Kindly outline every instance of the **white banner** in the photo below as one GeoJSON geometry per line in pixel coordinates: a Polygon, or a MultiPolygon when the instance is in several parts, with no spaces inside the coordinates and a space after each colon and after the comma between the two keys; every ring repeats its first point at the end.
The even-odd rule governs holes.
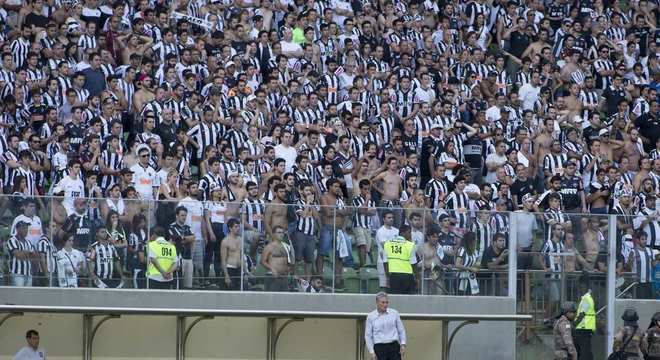
{"type": "Polygon", "coordinates": [[[185,14],[178,12],[172,12],[172,17],[178,20],[180,19],[184,19],[191,23],[191,24],[199,26],[205,28],[210,31],[212,30],[212,23],[201,18],[195,17],[185,14]]]}

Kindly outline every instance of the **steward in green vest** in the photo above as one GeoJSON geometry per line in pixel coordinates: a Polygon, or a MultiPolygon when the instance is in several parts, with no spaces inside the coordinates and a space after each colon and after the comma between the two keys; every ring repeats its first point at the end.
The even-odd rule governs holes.
{"type": "Polygon", "coordinates": [[[178,256],[176,246],[172,243],[164,239],[164,231],[159,232],[160,229],[154,229],[155,239],[148,243],[147,248],[148,265],[146,274],[148,279],[148,287],[151,289],[173,289],[174,280],[174,274],[178,267],[178,256]]]}
{"type": "Polygon", "coordinates": [[[592,345],[592,337],[596,327],[596,314],[595,305],[590,288],[589,273],[585,271],[582,275],[579,283],[580,285],[580,292],[585,294],[581,298],[577,310],[576,317],[574,322],[575,328],[575,343],[578,354],[578,359],[583,360],[593,360],[592,345]]]}
{"type": "Polygon", "coordinates": [[[407,240],[410,236],[410,226],[406,225],[402,225],[399,232],[400,235],[385,242],[383,246],[384,250],[383,261],[386,273],[389,278],[389,292],[392,294],[412,294],[415,290],[415,280],[414,273],[415,271],[413,267],[417,262],[414,242],[407,240]]]}

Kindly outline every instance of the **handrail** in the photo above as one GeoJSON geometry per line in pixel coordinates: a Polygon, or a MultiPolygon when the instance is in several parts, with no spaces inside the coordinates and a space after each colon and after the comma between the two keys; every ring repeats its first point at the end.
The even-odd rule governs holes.
{"type": "MultiPolygon", "coordinates": [[[[128,315],[185,315],[190,316],[195,315],[202,316],[206,315],[223,316],[288,318],[298,317],[303,318],[342,318],[357,319],[366,317],[366,313],[362,312],[280,311],[251,310],[207,309],[165,308],[106,307],[57,306],[13,305],[0,305],[0,312],[51,313],[123,314],[128,315]]],[[[411,313],[401,313],[401,318],[409,320],[447,320],[451,321],[460,320],[501,321],[525,321],[533,319],[531,315],[495,315],[487,314],[483,315],[465,314],[433,314],[411,313]]]]}

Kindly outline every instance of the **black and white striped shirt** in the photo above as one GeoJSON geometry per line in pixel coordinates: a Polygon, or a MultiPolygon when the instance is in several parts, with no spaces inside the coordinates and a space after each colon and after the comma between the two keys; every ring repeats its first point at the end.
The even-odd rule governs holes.
{"type": "Polygon", "coordinates": [[[562,260],[560,254],[564,252],[564,247],[563,243],[559,242],[554,242],[548,239],[543,246],[540,253],[544,255],[545,265],[549,268],[551,272],[556,273],[560,273],[562,270],[562,260]]]}
{"type": "Polygon", "coordinates": [[[603,90],[607,89],[612,83],[612,76],[604,76],[599,73],[599,71],[604,70],[613,70],[615,65],[609,60],[600,58],[595,60],[593,64],[595,75],[596,73],[596,87],[603,90]]]}
{"type": "Polygon", "coordinates": [[[9,270],[11,274],[29,276],[32,274],[32,262],[28,259],[22,260],[17,257],[15,253],[16,251],[27,252],[34,252],[35,250],[33,246],[30,242],[25,239],[19,240],[17,237],[13,236],[8,240],[7,247],[10,255],[10,259],[9,270]]]}
{"type": "Polygon", "coordinates": [[[445,209],[458,220],[456,225],[460,228],[466,228],[468,224],[468,215],[467,211],[469,204],[469,197],[463,192],[453,191],[445,198],[445,209]]]}
{"type": "Polygon", "coordinates": [[[630,255],[634,256],[633,261],[632,271],[636,273],[640,283],[649,283],[653,282],[653,256],[652,249],[648,247],[642,249],[637,247],[631,251],[630,255]]]}
{"type": "Polygon", "coordinates": [[[543,170],[548,172],[554,175],[556,170],[563,168],[563,164],[567,159],[567,154],[563,153],[559,154],[555,154],[549,153],[544,157],[543,164],[543,170]]]}
{"type": "Polygon", "coordinates": [[[301,198],[297,204],[296,212],[298,216],[296,230],[306,235],[315,235],[316,225],[314,217],[310,216],[302,216],[302,212],[312,207],[316,208],[316,205],[310,204],[306,204],[301,198]]]}
{"type": "Polygon", "coordinates": [[[77,43],[78,47],[84,51],[90,49],[96,49],[97,47],[97,42],[95,37],[93,36],[88,35],[84,34],[86,35],[81,35],[77,43]]]}
{"type": "MultiPolygon", "coordinates": [[[[113,152],[106,150],[101,153],[101,158],[107,168],[111,170],[119,171],[123,166],[123,156],[117,152],[113,152]]],[[[118,176],[112,175],[103,174],[101,178],[100,186],[103,191],[107,190],[111,186],[115,184],[118,180],[118,176]]]]}
{"type": "Polygon", "coordinates": [[[261,199],[250,199],[249,197],[243,200],[244,212],[246,214],[246,218],[249,223],[254,229],[260,233],[264,231],[264,223],[265,205],[265,201],[261,199]]]}
{"type": "Polygon", "coordinates": [[[425,190],[425,196],[430,199],[430,205],[431,209],[435,210],[440,208],[439,203],[442,198],[444,194],[447,194],[448,190],[447,186],[444,181],[438,180],[434,178],[427,183],[425,190]]]}
{"type": "MultiPolygon", "coordinates": [[[[114,265],[115,260],[119,259],[117,251],[114,245],[110,243],[102,243],[97,241],[91,245],[88,257],[88,261],[94,262],[95,266],[95,274],[100,279],[112,279],[115,270],[114,265]]],[[[116,269],[119,271],[122,269],[116,269]]]]}
{"type": "Polygon", "coordinates": [[[25,61],[27,60],[27,56],[30,51],[31,45],[30,41],[22,37],[17,38],[19,39],[14,40],[11,44],[11,50],[13,58],[13,61],[17,69],[19,69],[24,66],[25,61]]]}
{"type": "Polygon", "coordinates": [[[490,246],[492,239],[494,233],[490,223],[482,223],[478,221],[473,222],[471,227],[471,231],[475,233],[477,238],[478,245],[477,247],[480,253],[483,254],[486,248],[490,246]]]}
{"type": "Polygon", "coordinates": [[[37,243],[37,249],[38,253],[44,255],[46,259],[46,269],[41,269],[41,274],[47,275],[46,274],[55,272],[56,266],[56,260],[55,256],[57,249],[49,238],[43,235],[37,243]]]}
{"type": "MultiPolygon", "coordinates": [[[[354,219],[354,226],[366,229],[371,229],[371,222],[372,216],[368,214],[361,214],[359,207],[365,205],[366,200],[360,195],[352,199],[352,206],[356,208],[354,219]]],[[[376,205],[375,201],[370,198],[366,205],[369,209],[375,209],[376,205]]]]}
{"type": "Polygon", "coordinates": [[[397,112],[399,113],[401,117],[407,117],[413,112],[414,104],[415,93],[411,89],[407,91],[400,90],[395,93],[394,100],[396,107],[397,112]]]}
{"type": "Polygon", "coordinates": [[[552,220],[556,221],[556,223],[563,224],[570,221],[566,214],[565,214],[560,210],[552,209],[548,208],[544,213],[544,220],[546,225],[545,232],[545,237],[546,241],[551,241],[553,230],[553,226],[555,226],[548,223],[552,220]]]}

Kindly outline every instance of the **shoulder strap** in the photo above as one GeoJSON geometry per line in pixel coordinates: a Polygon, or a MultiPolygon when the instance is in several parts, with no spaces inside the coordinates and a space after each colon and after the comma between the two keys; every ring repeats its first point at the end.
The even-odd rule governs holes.
{"type": "Polygon", "coordinates": [[[634,329],[633,330],[630,336],[625,342],[620,350],[621,351],[623,352],[634,336],[637,331],[638,327],[636,326],[632,328],[634,329]]]}

